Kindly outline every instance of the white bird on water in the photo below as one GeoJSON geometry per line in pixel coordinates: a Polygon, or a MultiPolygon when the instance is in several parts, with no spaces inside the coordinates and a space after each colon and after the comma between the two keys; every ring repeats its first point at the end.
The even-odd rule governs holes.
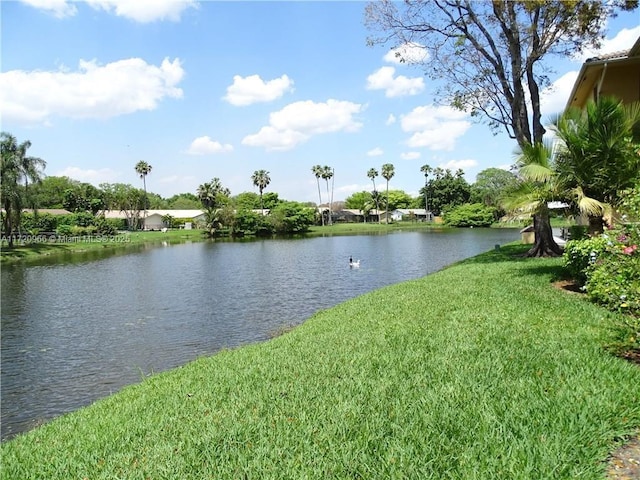
{"type": "Polygon", "coordinates": [[[349,266],[352,268],[359,268],[360,264],[360,260],[358,258],[355,262],[351,256],[349,258],[349,266]]]}

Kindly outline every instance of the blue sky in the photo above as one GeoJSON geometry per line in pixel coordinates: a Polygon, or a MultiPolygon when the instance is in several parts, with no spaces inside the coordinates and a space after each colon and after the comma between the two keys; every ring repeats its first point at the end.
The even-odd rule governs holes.
{"type": "MultiPolygon", "coordinates": [[[[233,194],[255,190],[250,178],[255,169],[270,171],[271,183],[267,189],[288,200],[317,201],[316,181],[310,169],[315,163],[335,167],[334,200],[342,200],[354,192],[373,188],[365,172],[391,162],[397,171],[389,186],[416,195],[424,182],[420,165],[464,170],[468,181],[473,182],[477,173],[489,167],[509,167],[515,144],[503,131],[496,136],[461,112],[434,105],[435,86],[418,67],[395,63],[388,46],[367,47],[363,2],[210,2],[149,0],[71,2],[63,0],[1,1],[2,68],[0,75],[0,110],[3,130],[32,143],[29,153],[47,160],[46,175],[63,175],[93,184],[122,182],[143,186],[133,167],[141,159],[153,166],[146,188],[165,197],[182,192],[194,193],[199,185],[217,176],[233,194]]],[[[583,60],[595,53],[556,64],[555,90],[544,97],[543,114],[546,119],[563,108],[583,60]]],[[[610,20],[602,53],[628,49],[640,35],[640,15],[637,10],[610,20]]]]}

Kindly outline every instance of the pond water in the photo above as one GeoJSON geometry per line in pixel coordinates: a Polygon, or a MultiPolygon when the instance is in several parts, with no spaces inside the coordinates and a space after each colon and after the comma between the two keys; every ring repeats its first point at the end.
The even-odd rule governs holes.
{"type": "Polygon", "coordinates": [[[301,323],[315,312],[383,286],[424,276],[452,263],[518,239],[517,229],[462,229],[395,233],[382,235],[318,237],[303,239],[198,242],[136,250],[126,254],[77,257],[60,263],[3,266],[1,273],[1,434],[3,440],[54,417],[89,404],[147,376],[226,348],[268,339],[284,328],[301,323]],[[358,269],[348,268],[349,256],[362,260],[358,269]]]}

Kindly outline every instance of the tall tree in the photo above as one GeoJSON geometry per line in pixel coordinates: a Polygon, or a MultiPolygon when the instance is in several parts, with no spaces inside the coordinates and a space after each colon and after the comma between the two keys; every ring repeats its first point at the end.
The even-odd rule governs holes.
{"type": "Polygon", "coordinates": [[[432,166],[431,168],[427,163],[420,168],[420,171],[424,174],[425,178],[424,194],[425,206],[425,210],[428,220],[430,220],[431,215],[430,215],[428,203],[428,177],[433,171],[432,166]]]}
{"type": "Polygon", "coordinates": [[[554,123],[554,130],[561,141],[556,151],[555,166],[559,179],[569,191],[571,199],[580,211],[588,216],[590,233],[597,234],[602,232],[604,211],[616,208],[620,201],[620,195],[622,191],[640,183],[640,107],[638,102],[625,106],[619,100],[612,98],[602,98],[596,103],[589,103],[585,111],[571,109],[558,118],[554,123]]]}
{"type": "Polygon", "coordinates": [[[376,187],[375,182],[375,178],[378,177],[379,173],[375,168],[370,168],[367,172],[367,176],[372,182],[373,186],[372,197],[375,201],[376,209],[378,217],[378,223],[380,223],[379,204],[379,196],[376,187]]]}
{"type": "Polygon", "coordinates": [[[0,135],[0,202],[4,208],[3,223],[3,230],[8,239],[8,246],[13,248],[13,238],[14,228],[19,227],[23,208],[28,204],[28,188],[29,182],[33,183],[41,181],[42,171],[46,166],[46,162],[40,158],[28,156],[27,151],[31,146],[31,142],[27,140],[19,144],[14,136],[3,131],[0,135]]]}
{"type": "MultiPolygon", "coordinates": [[[[319,198],[319,202],[318,207],[321,209],[322,199],[321,201],[320,179],[321,178],[322,178],[323,171],[323,167],[320,165],[314,165],[312,168],[312,172],[315,176],[317,181],[317,185],[319,198]]],[[[323,212],[321,211],[321,218],[322,226],[324,226],[325,225],[323,212]]]]}
{"type": "Polygon", "coordinates": [[[520,184],[503,199],[505,209],[515,214],[530,213],[533,217],[535,240],[533,246],[526,254],[531,257],[557,256],[562,254],[562,250],[554,240],[549,221],[549,212],[548,203],[563,197],[563,189],[553,168],[552,159],[552,145],[548,142],[525,146],[516,150],[515,158],[520,184]]]}
{"type": "Polygon", "coordinates": [[[262,213],[264,216],[264,210],[263,193],[264,189],[268,186],[271,180],[269,176],[269,172],[265,170],[256,170],[253,174],[251,178],[254,186],[258,187],[260,197],[260,201],[262,213]]]}
{"type": "Polygon", "coordinates": [[[455,108],[468,112],[472,118],[487,122],[494,132],[504,129],[522,150],[529,145],[541,143],[545,132],[541,118],[540,91],[549,85],[553,57],[567,57],[589,48],[596,48],[600,45],[608,19],[620,10],[631,10],[637,8],[639,0],[615,0],[608,2],[592,0],[558,1],[504,0],[485,1],[463,0],[407,0],[401,3],[390,0],[379,0],[368,4],[365,11],[365,23],[374,34],[368,40],[370,44],[391,43],[395,47],[408,45],[424,48],[423,60],[416,62],[415,57],[402,58],[402,49],[395,50],[401,61],[421,65],[432,79],[443,80],[435,94],[455,108]]]}
{"type": "MultiPolygon", "coordinates": [[[[467,0],[407,0],[401,3],[390,0],[380,0],[368,4],[365,11],[366,24],[375,35],[369,38],[369,44],[390,42],[396,47],[408,44],[425,48],[422,62],[418,62],[432,79],[445,80],[436,95],[447,100],[453,107],[469,112],[475,119],[484,119],[494,129],[504,128],[520,147],[542,141],[545,130],[541,120],[540,91],[549,85],[550,64],[554,57],[566,57],[589,48],[599,46],[609,17],[619,10],[631,10],[637,7],[638,1],[615,0],[611,2],[588,0],[562,1],[496,0],[491,2],[467,0]]],[[[404,58],[398,53],[401,61],[417,63],[413,58],[404,58]]]]}
{"type": "Polygon", "coordinates": [[[381,171],[382,176],[386,181],[386,221],[388,224],[389,220],[389,182],[391,178],[395,175],[395,170],[393,164],[387,163],[382,165],[381,171]]]}
{"type": "Polygon", "coordinates": [[[512,172],[498,168],[489,168],[477,173],[476,180],[471,186],[471,202],[475,204],[479,202],[494,209],[494,220],[498,220],[505,213],[501,206],[500,200],[503,195],[511,189],[515,187],[517,183],[517,178],[512,172]]]}
{"type": "Polygon", "coordinates": [[[146,202],[146,194],[143,189],[136,188],[129,184],[117,183],[113,184],[103,183],[98,186],[104,193],[103,200],[105,204],[106,208],[124,213],[128,224],[129,228],[135,230],[141,226],[140,217],[140,213],[143,209],[146,202]]]}
{"type": "Polygon", "coordinates": [[[321,176],[326,182],[327,192],[327,196],[329,199],[329,211],[328,224],[332,226],[332,202],[331,197],[329,191],[329,181],[334,175],[334,171],[332,167],[328,166],[322,167],[322,172],[321,176]]]}
{"type": "Polygon", "coordinates": [[[210,182],[200,185],[197,190],[197,195],[205,210],[206,221],[209,236],[214,237],[217,229],[220,225],[218,213],[221,207],[227,203],[230,192],[228,188],[223,187],[220,179],[216,177],[210,182]]]}
{"type": "Polygon", "coordinates": [[[140,177],[143,181],[143,187],[145,198],[144,210],[143,221],[143,229],[145,220],[146,222],[147,204],[148,202],[146,184],[146,176],[152,171],[152,166],[145,161],[140,160],[135,166],[135,171],[140,177]]]}
{"type": "Polygon", "coordinates": [[[464,178],[462,170],[458,170],[455,174],[449,169],[443,169],[439,167],[433,170],[434,177],[428,181],[427,189],[430,202],[430,210],[436,215],[441,215],[443,211],[468,202],[470,197],[470,187],[464,178]]]}

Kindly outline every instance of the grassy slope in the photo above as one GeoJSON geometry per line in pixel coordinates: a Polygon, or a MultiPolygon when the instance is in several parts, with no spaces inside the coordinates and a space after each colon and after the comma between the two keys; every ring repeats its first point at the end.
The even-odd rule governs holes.
{"type": "Polygon", "coordinates": [[[55,478],[409,478],[460,479],[603,478],[604,461],[616,442],[640,427],[640,368],[607,354],[602,346],[613,339],[616,317],[578,297],[555,289],[549,284],[561,260],[515,259],[511,255],[516,247],[506,247],[417,280],[381,289],[315,315],[303,325],[269,342],[220,353],[150,379],[2,445],[3,479],[55,478]]]}

